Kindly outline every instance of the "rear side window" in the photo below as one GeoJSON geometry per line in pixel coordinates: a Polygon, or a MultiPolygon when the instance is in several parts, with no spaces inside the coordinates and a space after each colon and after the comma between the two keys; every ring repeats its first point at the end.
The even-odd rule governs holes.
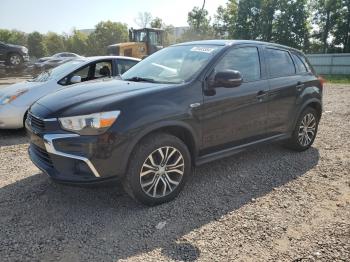
{"type": "Polygon", "coordinates": [[[276,77],[280,77],[287,76],[295,74],[295,69],[294,64],[288,52],[286,51],[275,49],[266,49],[267,59],[267,63],[269,67],[270,71],[270,77],[274,78],[276,77]]]}
{"type": "Polygon", "coordinates": [[[302,73],[307,72],[307,69],[305,65],[301,59],[298,55],[292,53],[292,56],[295,63],[297,73],[302,73]]]}
{"type": "Polygon", "coordinates": [[[228,53],[227,52],[220,62],[216,65],[215,70],[217,72],[225,70],[238,70],[242,75],[244,83],[245,82],[255,81],[260,79],[260,62],[258,50],[256,47],[244,47],[240,48],[231,49],[228,53]]]}

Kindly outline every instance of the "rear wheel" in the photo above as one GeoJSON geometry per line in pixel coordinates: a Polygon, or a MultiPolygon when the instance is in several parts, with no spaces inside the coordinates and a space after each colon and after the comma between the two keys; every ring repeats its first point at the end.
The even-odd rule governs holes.
{"type": "Polygon", "coordinates": [[[309,148],[313,143],[315,139],[317,133],[319,121],[319,115],[315,109],[308,107],[303,111],[299,117],[294,130],[291,138],[287,141],[286,146],[294,150],[299,151],[303,151],[309,148]]]}
{"type": "Polygon", "coordinates": [[[155,205],[164,203],[169,201],[176,197],[184,186],[185,182],[191,171],[191,163],[190,154],[185,144],[178,138],[168,134],[159,133],[149,136],[143,140],[136,146],[129,163],[128,172],[123,184],[126,192],[136,200],[146,205],[155,205]]]}

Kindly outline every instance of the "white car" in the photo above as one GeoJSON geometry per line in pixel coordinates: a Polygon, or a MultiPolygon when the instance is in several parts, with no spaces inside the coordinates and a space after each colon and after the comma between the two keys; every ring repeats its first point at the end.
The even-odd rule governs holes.
{"type": "Polygon", "coordinates": [[[34,68],[36,69],[43,70],[53,68],[67,62],[72,60],[84,58],[78,54],[65,52],[63,53],[58,53],[50,57],[45,57],[38,59],[39,60],[35,63],[34,64],[34,68]]]}
{"type": "Polygon", "coordinates": [[[27,112],[31,105],[40,98],[63,88],[69,88],[70,85],[82,82],[108,77],[118,76],[122,74],[140,61],[140,59],[120,56],[103,56],[101,57],[88,57],[70,61],[48,71],[42,73],[34,79],[28,81],[15,84],[0,89],[0,129],[18,129],[23,128],[27,112]]]}

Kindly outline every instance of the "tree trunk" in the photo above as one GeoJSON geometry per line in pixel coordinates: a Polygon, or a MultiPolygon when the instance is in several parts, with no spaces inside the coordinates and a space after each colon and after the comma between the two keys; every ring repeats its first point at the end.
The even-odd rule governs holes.
{"type": "Polygon", "coordinates": [[[326,17],[326,21],[325,28],[323,34],[323,53],[326,53],[327,51],[328,44],[327,43],[328,36],[329,32],[330,16],[330,10],[327,10],[326,17]]]}
{"type": "Polygon", "coordinates": [[[350,52],[350,0],[348,2],[347,10],[348,8],[347,19],[347,25],[345,33],[344,46],[343,52],[345,53],[350,52]]]}

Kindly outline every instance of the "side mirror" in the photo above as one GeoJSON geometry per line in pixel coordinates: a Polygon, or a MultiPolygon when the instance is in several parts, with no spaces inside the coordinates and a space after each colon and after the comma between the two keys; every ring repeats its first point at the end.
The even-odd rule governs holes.
{"type": "Polygon", "coordinates": [[[72,76],[71,80],[70,78],[70,83],[72,84],[76,84],[81,82],[81,76],[73,75],[75,76],[72,76]]]}
{"type": "Polygon", "coordinates": [[[220,71],[216,73],[213,80],[210,80],[209,85],[211,87],[215,87],[213,88],[220,87],[224,87],[228,88],[240,86],[241,85],[243,81],[242,76],[240,72],[235,70],[223,70],[225,71],[220,71]]]}

